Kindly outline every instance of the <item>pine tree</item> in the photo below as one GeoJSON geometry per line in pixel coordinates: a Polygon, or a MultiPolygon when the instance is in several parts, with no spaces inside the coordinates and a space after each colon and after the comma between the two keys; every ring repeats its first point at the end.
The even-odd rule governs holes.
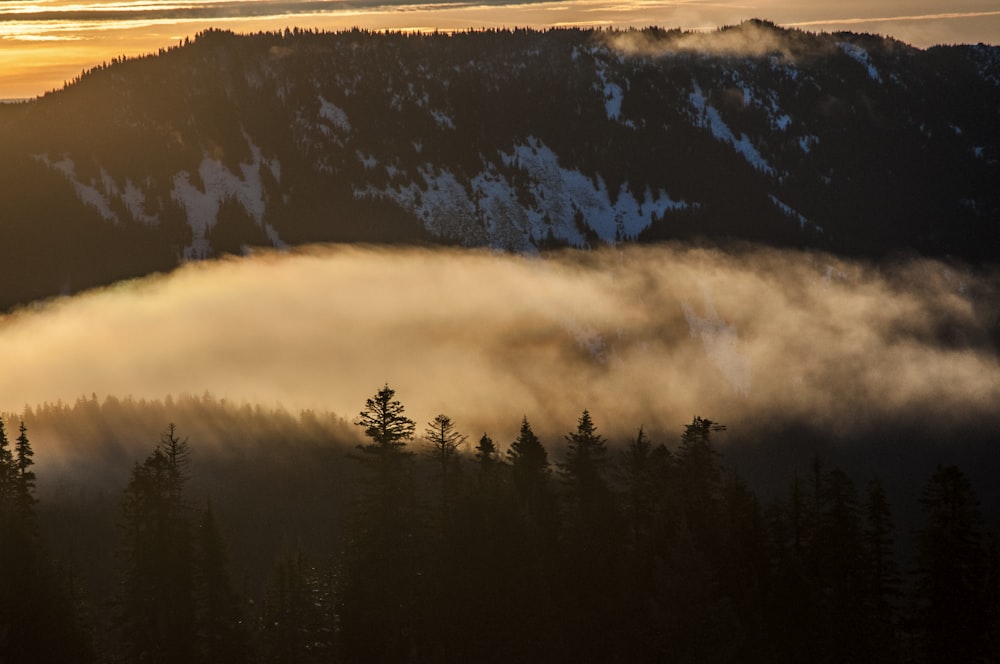
{"type": "Polygon", "coordinates": [[[427,447],[427,456],[433,461],[439,465],[441,488],[441,506],[444,519],[447,520],[450,509],[450,505],[455,496],[456,490],[455,482],[460,460],[460,449],[468,438],[456,430],[454,423],[446,414],[439,414],[428,424],[424,435],[427,447]]]}
{"type": "Polygon", "coordinates": [[[425,430],[425,439],[428,444],[428,455],[441,465],[442,474],[446,473],[448,469],[457,464],[460,458],[459,450],[466,440],[466,436],[455,430],[454,422],[446,414],[439,414],[427,426],[425,430]]]}
{"type": "Polygon", "coordinates": [[[187,458],[187,444],[176,437],[172,424],[161,437],[160,443],[144,462],[133,469],[125,494],[120,525],[121,541],[122,581],[117,620],[128,657],[135,661],[164,662],[195,661],[196,630],[193,585],[192,535],[189,511],[183,496],[187,458]]]}
{"type": "Polygon", "coordinates": [[[608,464],[606,442],[604,438],[598,434],[589,412],[584,410],[578,421],[576,431],[566,435],[567,447],[565,461],[557,464],[561,476],[568,487],[578,510],[580,518],[586,520],[593,517],[593,513],[598,507],[597,502],[608,499],[608,488],[605,476],[608,464]]]}
{"type": "Polygon", "coordinates": [[[247,661],[248,646],[242,622],[239,600],[232,588],[228,568],[228,554],[210,502],[203,511],[194,536],[194,552],[193,579],[198,661],[207,664],[234,664],[247,661]]]}
{"type": "Polygon", "coordinates": [[[479,465],[481,482],[487,482],[494,474],[497,467],[503,464],[499,451],[492,438],[484,433],[480,439],[475,449],[475,458],[479,465]]]}
{"type": "Polygon", "coordinates": [[[33,458],[34,454],[27,436],[27,430],[22,420],[19,429],[19,435],[16,442],[16,457],[15,461],[16,473],[14,488],[14,509],[25,519],[33,519],[32,507],[37,501],[34,495],[36,476],[34,472],[28,469],[34,464],[33,458]]]}
{"type": "Polygon", "coordinates": [[[620,594],[622,590],[618,570],[624,552],[620,548],[620,526],[612,496],[605,477],[608,463],[605,440],[598,433],[589,412],[584,410],[578,421],[576,430],[566,435],[567,449],[564,461],[556,464],[568,494],[568,513],[565,517],[560,589],[565,607],[563,613],[570,661],[607,661],[613,649],[611,634],[617,633],[623,616],[620,594]]]}
{"type": "Polygon", "coordinates": [[[988,614],[984,592],[988,573],[986,552],[983,542],[983,520],[978,499],[969,480],[957,466],[939,466],[924,488],[920,498],[924,526],[917,532],[916,551],[916,578],[917,622],[923,637],[923,648],[930,662],[956,661],[973,662],[981,659],[985,651],[987,630],[986,618],[988,614]]]}
{"type": "Polygon", "coordinates": [[[415,507],[411,452],[405,449],[416,428],[392,389],[387,384],[368,400],[355,423],[362,427],[370,442],[356,446],[363,454],[357,457],[369,472],[363,481],[361,494],[354,505],[348,525],[348,536],[337,580],[337,599],[344,653],[347,658],[368,661],[396,661],[410,657],[414,650],[419,649],[417,624],[422,617],[417,607],[423,591],[424,563],[417,536],[420,531],[419,515],[415,507]]]}
{"type": "Polygon", "coordinates": [[[0,419],[0,515],[13,507],[17,477],[17,467],[2,417],[0,419]]]}
{"type": "Polygon", "coordinates": [[[823,623],[819,651],[831,662],[856,661],[866,656],[864,640],[860,638],[866,628],[864,558],[860,516],[855,486],[847,474],[838,468],[819,475],[818,526],[812,555],[816,565],[816,581],[822,597],[823,623]]]}
{"type": "Polygon", "coordinates": [[[661,481],[667,478],[657,478],[653,461],[653,447],[641,426],[635,437],[631,439],[620,457],[618,466],[619,470],[618,475],[624,491],[623,504],[632,547],[637,548],[641,542],[646,542],[651,532],[657,500],[657,492],[661,481]]]}
{"type": "Polygon", "coordinates": [[[896,607],[901,596],[901,581],[894,551],[894,530],[890,506],[881,481],[876,478],[869,482],[866,501],[864,506],[865,522],[863,533],[867,608],[868,622],[866,629],[869,650],[875,658],[885,661],[892,659],[896,649],[895,640],[896,607]]]}
{"type": "Polygon", "coordinates": [[[512,443],[507,453],[515,489],[519,497],[522,507],[531,519],[544,521],[550,516],[551,500],[548,483],[551,473],[547,451],[534,433],[526,416],[523,416],[518,436],[512,443]]]}
{"type": "Polygon", "coordinates": [[[78,622],[70,593],[57,575],[39,532],[35,510],[35,474],[30,468],[33,464],[33,454],[25,425],[21,423],[15,449],[11,450],[1,418],[0,420],[0,661],[10,664],[41,662],[82,664],[93,660],[93,652],[89,638],[78,622]]]}
{"type": "Polygon", "coordinates": [[[691,424],[685,426],[676,455],[684,518],[694,539],[708,556],[720,551],[720,544],[718,540],[720,512],[721,470],[717,461],[717,454],[711,444],[711,433],[725,431],[726,427],[708,419],[695,416],[691,424]]]}
{"type": "MultiPolygon", "coordinates": [[[[264,600],[262,620],[262,653],[264,661],[275,664],[318,664],[334,661],[336,631],[333,577],[309,563],[305,556],[300,554],[279,560],[273,571],[264,600]]],[[[375,650],[379,644],[368,644],[375,650]]],[[[391,630],[389,625],[382,626],[391,630]]]]}
{"type": "Polygon", "coordinates": [[[394,399],[395,391],[386,384],[375,396],[366,400],[365,406],[355,423],[364,428],[364,433],[372,442],[357,447],[368,454],[385,454],[392,450],[401,450],[411,440],[415,429],[415,423],[404,414],[405,410],[400,401],[394,399]]]}

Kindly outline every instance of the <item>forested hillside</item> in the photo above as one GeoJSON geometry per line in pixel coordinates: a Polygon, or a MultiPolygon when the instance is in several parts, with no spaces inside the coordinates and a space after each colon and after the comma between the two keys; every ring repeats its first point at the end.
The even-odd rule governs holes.
{"type": "MultiPolygon", "coordinates": [[[[732,456],[746,440],[717,422],[697,416],[668,440],[653,440],[640,426],[629,440],[609,441],[586,409],[564,435],[543,440],[525,415],[510,442],[465,432],[443,412],[418,425],[387,384],[366,401],[351,425],[332,416],[236,406],[207,397],[155,402],[87,399],[25,411],[17,427],[0,428],[0,654],[6,662],[388,662],[547,661],[918,662],[989,661],[997,656],[998,574],[995,522],[988,522],[969,476],[954,463],[930,467],[908,492],[888,490],[882,476],[855,476],[818,455],[788,473],[764,496],[737,470],[732,456]],[[185,415],[198,439],[171,423],[145,443],[122,433],[149,429],[152,419],[168,413],[185,415]],[[76,430],[78,440],[105,440],[105,448],[65,446],[76,430]]],[[[775,456],[787,441],[776,439],[750,453],[775,456]]]]}
{"type": "Polygon", "coordinates": [[[916,49],[890,39],[858,34],[812,34],[754,21],[708,34],[665,31],[521,30],[419,35],[350,32],[237,35],[215,30],[146,58],[114,61],[33,102],[0,106],[0,257],[3,307],[170,268],[183,260],[319,241],[446,243],[523,251],[671,238],[734,238],[877,257],[899,251],[994,262],[1000,238],[1000,48],[979,45],[916,49]]]}

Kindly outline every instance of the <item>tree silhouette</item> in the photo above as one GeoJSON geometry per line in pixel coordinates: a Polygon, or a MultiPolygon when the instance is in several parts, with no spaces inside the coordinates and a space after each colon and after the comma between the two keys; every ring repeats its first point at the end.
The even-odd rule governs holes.
{"type": "Polygon", "coordinates": [[[530,513],[537,516],[548,499],[548,483],[551,472],[547,452],[533,431],[527,417],[523,416],[518,436],[507,450],[507,457],[512,469],[513,481],[523,507],[530,513]]]}
{"type": "Polygon", "coordinates": [[[480,482],[487,482],[493,475],[498,466],[503,464],[499,450],[491,437],[484,432],[475,449],[474,457],[478,463],[480,471],[480,482]]]}
{"type": "Polygon", "coordinates": [[[864,572],[867,622],[865,630],[870,651],[880,659],[889,660],[896,656],[896,609],[902,595],[900,575],[894,552],[894,529],[890,505],[881,481],[877,477],[868,483],[867,498],[864,504],[864,516],[863,539],[865,568],[864,572]]]}
{"type": "Polygon", "coordinates": [[[35,474],[31,470],[33,453],[25,425],[21,422],[15,448],[11,450],[2,419],[0,417],[0,660],[7,664],[27,664],[35,662],[70,663],[86,663],[94,660],[92,645],[76,617],[72,596],[55,569],[40,535],[36,511],[35,474]]]}
{"type": "Polygon", "coordinates": [[[228,567],[228,553],[211,504],[207,502],[194,534],[193,594],[197,631],[197,661],[207,664],[235,664],[246,661],[249,656],[247,638],[242,622],[243,618],[238,597],[232,588],[228,567]]]}
{"type": "Polygon", "coordinates": [[[424,436],[426,443],[426,455],[439,466],[440,474],[440,497],[443,522],[447,522],[450,518],[451,504],[456,496],[456,476],[461,458],[460,449],[468,438],[456,430],[454,423],[446,414],[439,414],[426,427],[424,436]]]}
{"type": "Polygon", "coordinates": [[[607,498],[608,488],[605,476],[608,464],[606,440],[598,434],[589,412],[584,410],[578,421],[576,431],[566,435],[567,449],[564,461],[557,464],[561,476],[568,487],[573,500],[576,504],[580,517],[585,520],[592,517],[598,501],[607,498]]]}
{"type": "Polygon", "coordinates": [[[366,400],[365,406],[355,423],[364,428],[364,433],[372,442],[357,446],[368,454],[387,454],[391,450],[401,450],[412,438],[415,428],[415,423],[404,414],[404,408],[400,401],[394,399],[395,391],[386,384],[373,397],[366,400]]]}
{"type": "Polygon", "coordinates": [[[918,532],[916,544],[917,622],[924,640],[923,647],[929,662],[978,661],[984,654],[988,611],[984,594],[987,569],[986,553],[983,543],[983,521],[978,499],[969,480],[957,466],[939,466],[924,488],[920,498],[923,526],[918,532]]]}
{"type": "Polygon", "coordinates": [[[9,509],[16,491],[17,475],[17,467],[3,420],[0,417],[0,508],[9,509]]]}
{"type": "Polygon", "coordinates": [[[117,623],[121,630],[127,656],[134,661],[170,662],[195,660],[196,627],[193,588],[192,536],[189,509],[183,498],[183,488],[186,480],[187,444],[177,438],[175,428],[171,424],[155,450],[133,469],[125,494],[121,519],[121,540],[122,582],[117,623]]]}
{"type": "Polygon", "coordinates": [[[370,442],[356,446],[364,453],[357,457],[368,470],[348,524],[348,535],[337,583],[337,605],[341,623],[341,641],[346,658],[375,662],[399,661],[412,656],[418,645],[420,617],[416,608],[423,584],[423,561],[420,557],[417,535],[420,531],[412,473],[412,453],[405,449],[415,430],[414,422],[405,415],[405,407],[395,398],[395,391],[386,385],[368,399],[355,424],[362,427],[370,442]]]}
{"type": "Polygon", "coordinates": [[[620,604],[621,583],[616,572],[622,553],[620,530],[612,494],[606,480],[608,461],[604,438],[598,434],[589,412],[584,410],[578,421],[576,430],[566,435],[567,448],[564,461],[557,465],[567,491],[568,512],[564,520],[565,544],[560,589],[566,607],[564,619],[570,658],[574,661],[607,661],[614,647],[612,634],[617,633],[622,615],[617,609],[620,604]]]}
{"type": "Polygon", "coordinates": [[[36,477],[34,472],[28,469],[34,464],[33,458],[34,453],[27,435],[27,430],[23,421],[19,425],[19,435],[16,441],[15,452],[16,456],[15,460],[16,474],[14,489],[14,504],[15,510],[26,518],[31,516],[31,508],[37,501],[34,495],[36,477]]]}
{"type": "Polygon", "coordinates": [[[304,555],[300,553],[290,557],[282,557],[274,566],[264,600],[262,621],[261,648],[264,661],[276,664],[318,664],[333,661],[336,650],[336,630],[334,592],[332,575],[310,564],[304,555]]]}
{"type": "Polygon", "coordinates": [[[698,545],[709,556],[721,550],[717,539],[721,488],[721,472],[717,459],[717,453],[711,445],[711,433],[726,431],[726,426],[695,415],[691,424],[685,425],[680,444],[675,455],[684,516],[687,526],[698,545]]]}

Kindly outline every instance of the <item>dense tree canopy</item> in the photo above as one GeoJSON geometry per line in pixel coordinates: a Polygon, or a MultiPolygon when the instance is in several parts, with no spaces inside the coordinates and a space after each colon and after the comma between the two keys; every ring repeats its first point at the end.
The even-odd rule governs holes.
{"type": "MultiPolygon", "coordinates": [[[[304,552],[298,542],[257,542],[272,551],[272,565],[262,574],[247,571],[235,587],[230,574],[229,528],[220,514],[239,515],[239,506],[218,510],[210,495],[194,497],[192,482],[208,460],[170,424],[150,453],[131,469],[118,505],[117,590],[112,606],[87,601],[86,576],[48,555],[39,525],[32,446],[23,423],[13,445],[0,422],[0,656],[6,662],[389,662],[630,661],[831,662],[858,661],[911,663],[996,660],[1000,587],[995,545],[971,483],[958,466],[939,466],[918,500],[921,518],[913,549],[912,584],[906,585],[888,492],[876,477],[859,493],[850,474],[817,458],[763,504],[745,479],[727,464],[713,438],[725,429],[711,420],[696,416],[673,441],[652,441],[642,428],[621,444],[604,439],[587,409],[550,454],[525,416],[506,450],[484,432],[474,450],[464,450],[465,435],[443,413],[427,423],[420,456],[411,452],[415,425],[388,384],[369,399],[356,421],[363,441],[350,454],[355,471],[338,547],[304,552]]],[[[304,522],[313,528],[337,528],[317,514],[304,522]]],[[[294,458],[270,456],[267,473],[294,458]]],[[[48,531],[57,540],[66,528],[48,531]]]]}

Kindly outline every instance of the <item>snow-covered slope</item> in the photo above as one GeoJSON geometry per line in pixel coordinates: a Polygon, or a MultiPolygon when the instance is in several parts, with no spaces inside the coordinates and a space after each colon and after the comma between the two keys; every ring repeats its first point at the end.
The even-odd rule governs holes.
{"type": "Polygon", "coordinates": [[[809,34],[754,21],[706,35],[668,31],[495,31],[442,35],[297,32],[243,36],[211,30],[190,43],[141,60],[117,61],[87,73],[66,89],[25,105],[0,109],[0,155],[12,170],[42,170],[22,192],[10,186],[5,209],[33,209],[45,191],[63,190],[52,228],[74,223],[82,236],[123,237],[175,262],[248,248],[333,240],[440,242],[521,251],[672,238],[727,237],[875,255],[901,249],[995,261],[1000,233],[1000,49],[985,46],[918,49],[873,36],[809,34]]]}

